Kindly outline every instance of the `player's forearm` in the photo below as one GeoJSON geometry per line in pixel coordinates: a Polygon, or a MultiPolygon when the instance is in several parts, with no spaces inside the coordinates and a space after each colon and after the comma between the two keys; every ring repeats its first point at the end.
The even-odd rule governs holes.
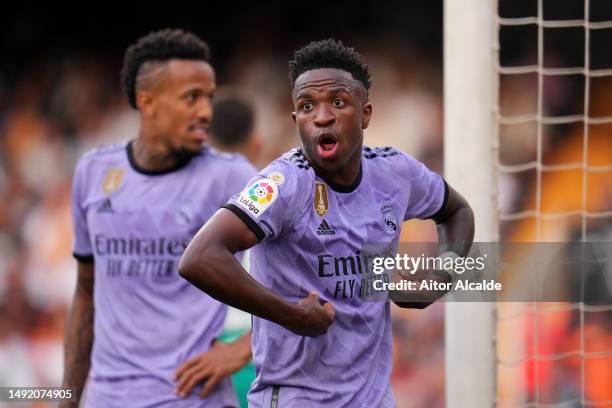
{"type": "Polygon", "coordinates": [[[200,289],[221,302],[284,326],[290,330],[297,325],[302,317],[300,308],[275,294],[260,284],[248,274],[231,253],[224,245],[217,243],[206,243],[202,245],[201,240],[194,240],[186,250],[181,259],[179,269],[181,276],[200,289]]]}
{"type": "Polygon", "coordinates": [[[437,225],[439,248],[439,253],[449,252],[453,252],[462,257],[466,256],[469,252],[473,242],[475,230],[474,223],[474,214],[470,207],[466,203],[454,211],[447,219],[437,225]]]}
{"type": "MultiPolygon", "coordinates": [[[[468,255],[473,242],[475,230],[474,225],[474,214],[466,200],[450,187],[448,203],[441,216],[437,217],[438,247],[439,256],[450,251],[461,257],[468,255]]],[[[423,290],[397,291],[390,291],[390,299],[401,307],[423,309],[447,293],[450,289],[453,277],[447,271],[427,270],[408,276],[400,276],[403,279],[417,283],[414,287],[419,288],[423,287],[423,290]],[[421,286],[421,282],[426,282],[429,284],[421,286]]],[[[395,275],[397,279],[401,278],[395,275]]]]}
{"type": "MultiPolygon", "coordinates": [[[[446,252],[452,252],[462,257],[467,256],[472,245],[475,233],[473,212],[467,203],[463,202],[442,222],[437,225],[438,235],[438,251],[441,256],[446,252]]],[[[408,277],[402,275],[404,279],[415,282],[417,288],[423,287],[423,290],[399,291],[390,292],[390,298],[401,307],[422,309],[430,305],[447,293],[452,288],[452,276],[446,271],[430,270],[417,273],[408,277]],[[423,281],[429,282],[427,286],[420,286],[423,281]]]]}
{"type": "Polygon", "coordinates": [[[90,358],[93,341],[93,332],[94,310],[93,303],[90,295],[77,293],[74,298],[71,306],[66,327],[65,340],[64,372],[63,387],[75,388],[76,402],[62,404],[61,407],[77,407],[87,378],[90,367],[90,358]]]}
{"type": "Polygon", "coordinates": [[[393,281],[397,283],[401,280],[410,282],[414,282],[414,289],[408,290],[389,290],[389,297],[394,303],[403,308],[411,308],[422,309],[430,305],[443,296],[448,292],[448,284],[451,283],[451,279],[447,272],[434,270],[422,270],[412,274],[394,274],[393,281]],[[427,282],[426,286],[421,285],[422,282],[427,282]]]}

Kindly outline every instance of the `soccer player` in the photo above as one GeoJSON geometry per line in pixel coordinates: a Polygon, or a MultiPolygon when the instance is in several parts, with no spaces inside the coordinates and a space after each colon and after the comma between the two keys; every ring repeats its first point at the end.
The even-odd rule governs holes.
{"type": "Polygon", "coordinates": [[[401,221],[415,218],[432,219],[437,222],[441,251],[454,251],[459,256],[466,256],[474,235],[473,213],[466,201],[439,176],[411,157],[391,147],[371,148],[363,147],[363,132],[368,126],[372,113],[368,93],[371,83],[369,69],[360,54],[335,39],[311,43],[296,52],[289,65],[295,121],[303,148],[292,150],[273,162],[252,179],[241,193],[233,197],[225,208],[219,210],[188,246],[181,260],[179,272],[194,284],[215,298],[253,314],[253,350],[257,376],[249,393],[249,403],[254,407],[388,407],[396,405],[390,387],[392,347],[390,305],[372,290],[371,259],[378,254],[392,255],[399,239],[401,221]],[[231,254],[251,247],[251,278],[231,254]]]}
{"type": "Polygon", "coordinates": [[[255,131],[255,111],[252,104],[246,97],[234,92],[215,98],[213,109],[214,113],[210,128],[210,144],[222,151],[242,154],[252,163],[256,162],[259,156],[261,142],[255,131]]]}
{"type": "Polygon", "coordinates": [[[83,156],[77,165],[73,186],[73,212],[75,232],[74,255],[78,262],[78,280],[66,330],[64,387],[75,387],[78,400],[88,377],[85,407],[238,407],[229,376],[250,360],[250,333],[228,345],[217,342],[226,316],[226,306],[200,292],[178,275],[179,256],[200,227],[255,174],[255,170],[242,156],[219,153],[205,146],[212,114],[212,99],[215,88],[215,73],[211,65],[208,45],[192,33],[167,29],[144,36],[126,50],[121,76],[123,88],[132,107],[139,111],[141,120],[139,134],[132,141],[99,148],[83,156]]]}

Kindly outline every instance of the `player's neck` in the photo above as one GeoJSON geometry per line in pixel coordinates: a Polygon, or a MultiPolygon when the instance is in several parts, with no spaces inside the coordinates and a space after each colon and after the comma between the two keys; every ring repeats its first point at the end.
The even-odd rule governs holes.
{"type": "Polygon", "coordinates": [[[314,167],[315,173],[321,178],[329,184],[332,189],[342,191],[352,191],[358,186],[361,180],[361,149],[356,153],[360,153],[354,155],[343,168],[335,171],[326,171],[325,169],[318,167],[314,167]]]}
{"type": "Polygon", "coordinates": [[[131,144],[132,156],[138,167],[147,171],[156,172],[160,172],[170,170],[178,167],[185,162],[186,157],[180,157],[173,152],[164,144],[157,140],[139,135],[131,144]]]}

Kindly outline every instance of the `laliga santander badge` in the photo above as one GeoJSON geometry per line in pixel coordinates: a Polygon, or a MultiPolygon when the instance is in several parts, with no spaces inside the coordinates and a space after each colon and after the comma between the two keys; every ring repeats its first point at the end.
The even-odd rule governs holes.
{"type": "Polygon", "coordinates": [[[276,200],[279,194],[278,191],[277,184],[268,178],[264,178],[255,182],[242,191],[239,197],[238,202],[241,206],[254,216],[257,218],[276,200]]]}

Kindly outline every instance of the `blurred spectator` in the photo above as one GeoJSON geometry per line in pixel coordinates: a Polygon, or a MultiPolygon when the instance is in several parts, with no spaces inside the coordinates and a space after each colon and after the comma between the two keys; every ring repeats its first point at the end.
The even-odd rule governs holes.
{"type": "Polygon", "coordinates": [[[235,91],[225,91],[221,90],[216,93],[223,95],[216,98],[213,104],[213,118],[211,124],[211,128],[210,141],[212,145],[222,151],[242,154],[252,163],[257,163],[259,157],[261,152],[261,139],[256,133],[256,123],[255,112],[251,102],[244,96],[239,94],[235,91]]]}

